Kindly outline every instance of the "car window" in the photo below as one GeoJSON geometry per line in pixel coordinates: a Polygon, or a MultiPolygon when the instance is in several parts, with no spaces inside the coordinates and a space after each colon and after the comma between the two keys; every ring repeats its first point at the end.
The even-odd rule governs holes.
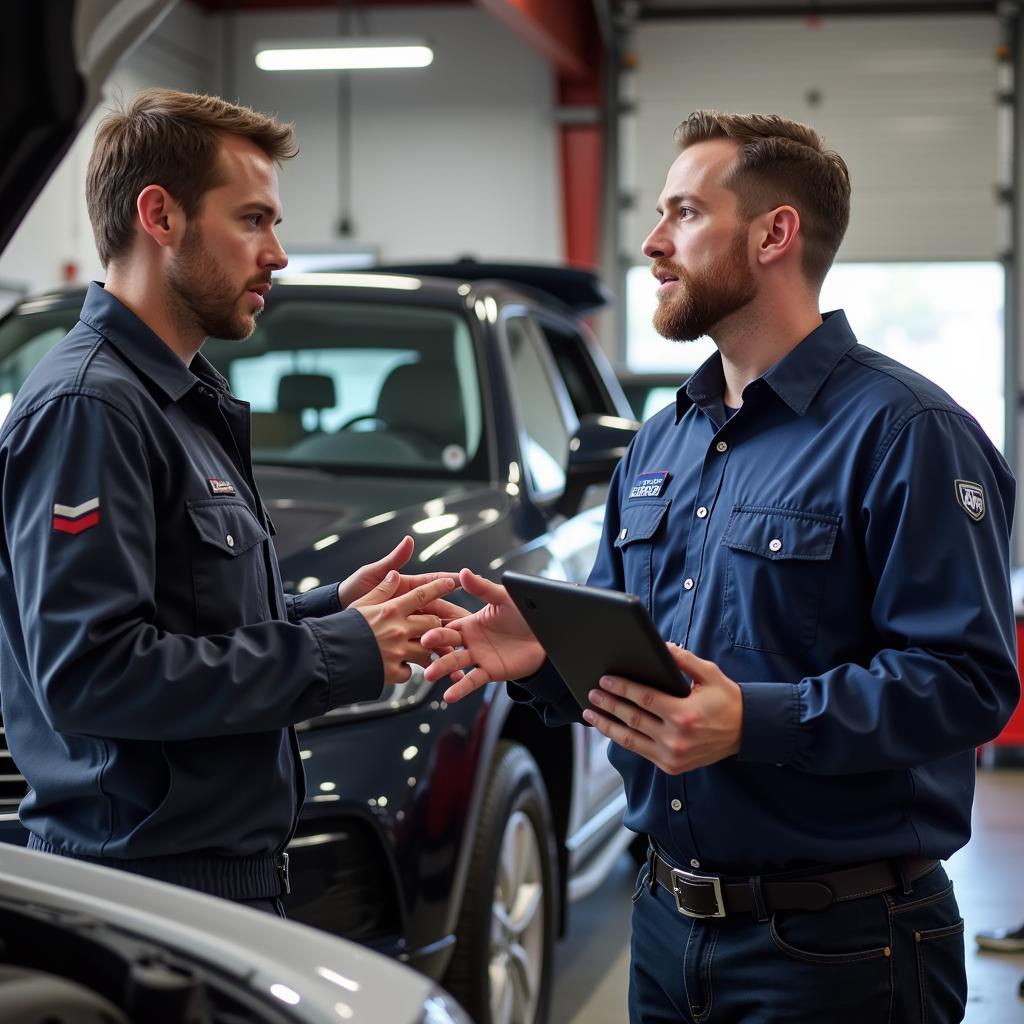
{"type": "Polygon", "coordinates": [[[558,370],[567,389],[577,417],[582,417],[587,414],[607,414],[616,412],[601,389],[583,340],[578,333],[566,327],[544,320],[539,326],[548,345],[558,370]]]}
{"type": "Polygon", "coordinates": [[[505,335],[510,361],[510,367],[519,415],[522,456],[525,464],[524,469],[533,491],[541,497],[565,488],[571,433],[562,409],[563,398],[558,394],[553,380],[554,364],[545,359],[545,345],[532,322],[525,317],[513,316],[505,320],[505,335]]]}
{"type": "Polygon", "coordinates": [[[389,307],[379,304],[293,299],[280,299],[260,320],[256,332],[244,343],[210,340],[202,351],[228,379],[234,394],[251,404],[253,462],[348,467],[373,472],[480,476],[484,451],[482,406],[474,349],[468,325],[457,313],[423,307],[389,307]]]}
{"type": "Polygon", "coordinates": [[[78,321],[79,306],[46,310],[11,316],[0,327],[0,423],[10,410],[15,395],[32,369],[47,352],[57,344],[78,321]]]}

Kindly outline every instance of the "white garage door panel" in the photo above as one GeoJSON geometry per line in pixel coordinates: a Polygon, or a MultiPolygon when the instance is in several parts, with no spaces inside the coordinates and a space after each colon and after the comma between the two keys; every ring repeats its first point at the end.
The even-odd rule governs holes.
{"type": "Polygon", "coordinates": [[[995,186],[998,176],[995,48],[998,42],[998,24],[993,16],[912,16],[877,18],[824,18],[820,29],[809,28],[802,19],[641,22],[634,41],[640,65],[633,83],[637,105],[629,151],[638,155],[631,170],[638,208],[624,240],[635,255],[650,225],[667,166],[673,157],[672,130],[691,110],[703,107],[741,111],[773,111],[813,124],[848,161],[853,182],[854,218],[839,257],[847,260],[995,258],[999,248],[995,186]],[[821,95],[817,105],[807,99],[812,90],[821,95]]]}

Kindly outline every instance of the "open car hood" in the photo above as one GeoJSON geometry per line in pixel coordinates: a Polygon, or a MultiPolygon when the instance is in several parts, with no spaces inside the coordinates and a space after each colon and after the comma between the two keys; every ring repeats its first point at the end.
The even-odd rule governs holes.
{"type": "Polygon", "coordinates": [[[101,99],[103,83],[114,64],[155,27],[177,0],[49,0],[3,5],[4,28],[0,35],[0,93],[5,98],[0,108],[0,151],[5,155],[0,165],[0,253],[5,248],[31,205],[67,151],[81,127],[101,99]]]}

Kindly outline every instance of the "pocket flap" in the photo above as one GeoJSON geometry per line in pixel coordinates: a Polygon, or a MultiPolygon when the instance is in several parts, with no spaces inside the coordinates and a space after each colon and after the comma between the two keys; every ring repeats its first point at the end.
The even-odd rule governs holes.
{"type": "Polygon", "coordinates": [[[735,506],[721,542],[731,548],[750,552],[772,560],[794,559],[809,560],[828,560],[831,556],[841,517],[789,509],[741,506],[735,506]]]}
{"type": "Polygon", "coordinates": [[[215,499],[204,501],[191,501],[187,503],[188,512],[201,539],[233,557],[241,554],[267,539],[267,534],[249,508],[243,502],[229,502],[215,499]]]}
{"type": "Polygon", "coordinates": [[[623,548],[636,541],[650,540],[657,530],[670,503],[671,502],[655,502],[629,503],[620,512],[620,528],[614,542],[616,548],[623,548]]]}

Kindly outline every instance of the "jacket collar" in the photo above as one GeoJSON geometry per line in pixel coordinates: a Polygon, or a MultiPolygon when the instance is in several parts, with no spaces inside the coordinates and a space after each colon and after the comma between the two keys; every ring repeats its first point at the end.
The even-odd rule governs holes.
{"type": "MultiPolygon", "coordinates": [[[[823,322],[782,359],[766,371],[762,379],[796,414],[803,416],[840,359],[858,343],[844,312],[839,310],[823,314],[823,322]]],[[[693,404],[706,412],[722,400],[725,384],[720,353],[714,352],[676,394],[676,423],[693,404]]]]}
{"type": "Polygon", "coordinates": [[[101,283],[91,281],[79,319],[107,339],[136,371],[143,375],[174,401],[178,401],[202,380],[222,391],[228,391],[227,382],[200,352],[196,354],[190,367],[185,365],[175,352],[154,332],[118,299],[106,291],[101,283]]]}

